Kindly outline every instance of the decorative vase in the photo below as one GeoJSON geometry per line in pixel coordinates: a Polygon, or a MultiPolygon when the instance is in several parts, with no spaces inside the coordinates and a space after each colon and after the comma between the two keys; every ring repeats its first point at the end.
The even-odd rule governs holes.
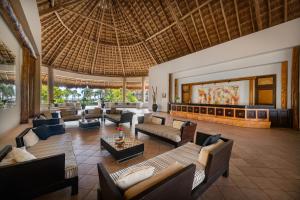
{"type": "Polygon", "coordinates": [[[123,131],[119,131],[119,138],[122,138],[122,140],[124,136],[123,131]]]}
{"type": "Polygon", "coordinates": [[[156,103],[152,105],[152,109],[155,113],[157,111],[158,107],[158,105],[156,103]]]}

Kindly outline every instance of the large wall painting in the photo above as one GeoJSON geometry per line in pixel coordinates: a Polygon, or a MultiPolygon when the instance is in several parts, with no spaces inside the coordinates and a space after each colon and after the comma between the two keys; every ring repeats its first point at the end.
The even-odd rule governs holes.
{"type": "Polygon", "coordinates": [[[193,93],[192,98],[192,103],[203,104],[210,104],[229,105],[240,105],[245,103],[243,100],[241,103],[241,91],[243,94],[245,87],[244,81],[237,81],[235,82],[218,83],[199,85],[194,85],[192,89],[193,93]]]}

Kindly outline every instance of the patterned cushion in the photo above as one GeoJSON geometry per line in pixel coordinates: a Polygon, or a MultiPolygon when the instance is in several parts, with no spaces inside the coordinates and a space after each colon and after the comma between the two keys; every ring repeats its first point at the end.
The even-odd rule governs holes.
{"type": "Polygon", "coordinates": [[[180,130],[182,126],[185,122],[184,121],[174,120],[173,119],[172,127],[180,130]]]}
{"type": "Polygon", "coordinates": [[[169,139],[175,142],[180,142],[181,140],[181,134],[180,130],[177,129],[169,126],[153,124],[137,124],[135,127],[141,130],[143,130],[147,132],[149,132],[156,135],[169,139]]]}
{"type": "Polygon", "coordinates": [[[193,185],[193,189],[200,184],[204,180],[205,176],[205,170],[204,166],[199,163],[198,160],[198,155],[201,148],[202,147],[190,142],[189,143],[167,152],[150,159],[145,161],[129,167],[116,172],[111,174],[112,180],[116,181],[120,175],[129,170],[136,167],[147,166],[152,166],[155,168],[154,175],[166,168],[172,164],[176,161],[184,166],[187,166],[192,163],[196,165],[196,169],[194,177],[193,185]]]}
{"type": "Polygon", "coordinates": [[[77,168],[76,158],[73,151],[72,141],[72,137],[70,133],[64,133],[66,134],[57,135],[49,137],[47,140],[41,140],[35,145],[27,149],[28,151],[38,158],[41,158],[53,155],[62,154],[60,153],[65,153],[65,178],[70,178],[74,177],[78,175],[77,168]]]}

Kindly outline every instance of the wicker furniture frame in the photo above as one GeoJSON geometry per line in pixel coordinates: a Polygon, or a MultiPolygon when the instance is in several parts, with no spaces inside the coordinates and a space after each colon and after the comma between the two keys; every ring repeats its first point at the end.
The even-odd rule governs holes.
{"type": "MultiPolygon", "coordinates": [[[[176,148],[188,142],[192,142],[194,139],[195,132],[196,130],[197,124],[196,124],[192,122],[188,122],[187,125],[183,126],[180,131],[181,131],[181,140],[180,142],[176,142],[164,137],[156,135],[148,131],[143,130],[138,128],[135,128],[135,133],[136,137],[138,137],[138,133],[140,132],[150,136],[155,137],[161,140],[171,144],[175,146],[176,148]]],[[[138,122],[139,124],[144,122],[144,117],[142,116],[140,117],[138,117],[138,122]]],[[[165,124],[165,118],[163,117],[154,116],[163,119],[161,125],[164,126],[165,124]]]]}
{"type": "MultiPolygon", "coordinates": [[[[78,192],[78,176],[68,179],[65,178],[65,154],[60,154],[56,155],[37,159],[21,163],[10,165],[0,167],[0,189],[1,197],[8,197],[4,199],[31,199],[47,193],[51,192],[68,187],[71,187],[71,195],[76,195],[78,192]]],[[[16,139],[17,147],[21,147],[24,146],[23,138],[28,132],[31,128],[26,128],[16,139]]],[[[0,161],[13,149],[8,144],[5,148],[0,151],[0,161]]]]}
{"type": "Polygon", "coordinates": [[[110,113],[105,114],[104,117],[104,124],[105,122],[106,119],[112,122],[116,123],[116,126],[119,126],[119,124],[124,123],[130,123],[130,126],[132,126],[132,120],[134,113],[132,112],[122,112],[120,113],[121,117],[120,120],[116,120],[112,118],[108,115],[106,115],[110,113]]]}
{"type": "Polygon", "coordinates": [[[78,122],[79,123],[79,127],[85,129],[89,129],[93,128],[100,127],[101,124],[99,120],[97,119],[91,120],[87,120],[83,122],[82,122],[81,118],[78,122]]]}
{"type": "MultiPolygon", "coordinates": [[[[192,186],[194,177],[195,169],[195,165],[193,164],[189,165],[182,170],[161,182],[140,193],[140,194],[133,198],[133,200],[137,200],[141,199],[152,200],[158,199],[163,200],[179,200],[183,199],[188,200],[195,200],[199,198],[220,176],[229,177],[229,163],[233,142],[232,140],[224,138],[221,139],[225,142],[224,143],[209,153],[208,161],[205,170],[205,178],[203,182],[197,186],[192,190],[192,186]]],[[[114,182],[103,165],[102,163],[98,164],[98,168],[100,187],[97,191],[98,193],[98,200],[108,200],[112,199],[117,200],[122,200],[124,199],[121,191],[119,190],[114,182]]],[[[207,137],[211,136],[208,134],[197,132],[196,139],[196,144],[201,146],[207,137]]]]}

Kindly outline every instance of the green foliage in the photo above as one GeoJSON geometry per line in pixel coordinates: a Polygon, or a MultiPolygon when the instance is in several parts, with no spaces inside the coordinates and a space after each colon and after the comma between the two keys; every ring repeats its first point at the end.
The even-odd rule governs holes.
{"type": "Polygon", "coordinates": [[[7,100],[12,98],[15,94],[14,86],[10,84],[1,83],[0,86],[0,99],[3,100],[7,100]]]}
{"type": "Polygon", "coordinates": [[[14,96],[15,98],[15,92],[14,85],[10,84],[0,83],[0,108],[4,108],[7,102],[13,103],[12,102],[14,96]]]}
{"type": "Polygon", "coordinates": [[[48,86],[43,84],[41,90],[41,98],[43,103],[47,103],[48,101],[48,86]]]}
{"type": "Polygon", "coordinates": [[[118,102],[122,101],[122,94],[121,89],[107,89],[105,92],[105,98],[104,96],[105,101],[112,102],[118,102]]]}
{"type": "Polygon", "coordinates": [[[138,102],[138,99],[137,98],[132,91],[129,90],[129,92],[128,90],[126,96],[127,102],[134,103],[138,102]]]}

